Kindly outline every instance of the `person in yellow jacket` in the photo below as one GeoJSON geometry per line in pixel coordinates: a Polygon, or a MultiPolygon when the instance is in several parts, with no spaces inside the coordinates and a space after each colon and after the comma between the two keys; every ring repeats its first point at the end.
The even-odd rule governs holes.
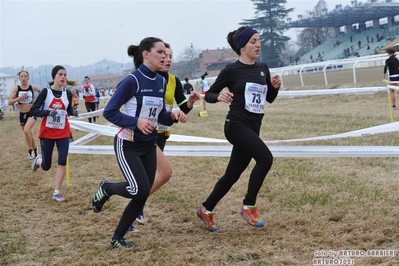
{"type": "MultiPolygon", "coordinates": [[[[187,99],[180,80],[175,76],[168,73],[172,64],[172,51],[169,44],[165,42],[166,52],[166,57],[163,68],[158,73],[166,79],[167,83],[165,94],[165,106],[168,111],[172,111],[174,100],[181,111],[182,111],[186,114],[191,111],[196,101],[200,99],[200,94],[194,90],[187,99]]],[[[150,191],[150,195],[153,193],[163,185],[169,181],[172,175],[172,168],[169,162],[163,152],[167,140],[170,136],[170,126],[167,126],[158,124],[157,139],[157,171],[154,182],[150,191]]],[[[137,217],[136,221],[141,224],[145,224],[143,212],[141,212],[137,217]]],[[[132,226],[129,229],[130,232],[138,232],[138,229],[132,226]]]]}

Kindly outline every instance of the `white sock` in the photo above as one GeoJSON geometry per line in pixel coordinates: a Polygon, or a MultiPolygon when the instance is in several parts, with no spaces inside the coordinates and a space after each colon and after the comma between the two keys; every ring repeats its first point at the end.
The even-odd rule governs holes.
{"type": "Polygon", "coordinates": [[[52,194],[60,194],[60,191],[58,190],[54,190],[54,193],[52,194]]]}

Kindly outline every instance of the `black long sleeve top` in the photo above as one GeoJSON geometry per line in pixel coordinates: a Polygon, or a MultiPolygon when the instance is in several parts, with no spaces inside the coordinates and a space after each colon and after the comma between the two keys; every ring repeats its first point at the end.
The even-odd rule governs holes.
{"type": "Polygon", "coordinates": [[[242,121],[250,126],[255,124],[260,125],[264,115],[263,113],[257,113],[249,112],[245,107],[245,89],[248,83],[253,83],[267,86],[266,102],[272,103],[278,95],[278,89],[276,89],[272,86],[270,72],[268,66],[264,63],[257,62],[252,65],[245,65],[238,60],[226,66],[219,74],[215,82],[210,88],[205,95],[205,102],[214,103],[218,101],[217,98],[219,94],[224,88],[228,88],[234,95],[233,100],[230,104],[230,109],[227,115],[226,119],[242,121]]]}

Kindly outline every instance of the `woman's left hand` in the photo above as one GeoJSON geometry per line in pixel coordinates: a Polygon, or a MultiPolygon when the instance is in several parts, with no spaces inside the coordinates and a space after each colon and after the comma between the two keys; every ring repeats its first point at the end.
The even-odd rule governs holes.
{"type": "Polygon", "coordinates": [[[200,100],[200,95],[197,91],[193,91],[190,95],[188,99],[189,101],[193,103],[198,100],[200,100]]]}
{"type": "Polygon", "coordinates": [[[175,111],[177,112],[172,112],[171,117],[175,122],[181,121],[179,122],[184,123],[188,120],[187,119],[185,113],[181,111],[175,111]]]}
{"type": "Polygon", "coordinates": [[[277,90],[280,88],[281,84],[281,77],[277,74],[273,76],[271,82],[273,87],[277,90]]]}
{"type": "Polygon", "coordinates": [[[199,93],[195,91],[193,91],[190,95],[188,99],[187,106],[188,104],[188,108],[193,108],[195,101],[200,100],[200,96],[201,97],[199,93]]]}

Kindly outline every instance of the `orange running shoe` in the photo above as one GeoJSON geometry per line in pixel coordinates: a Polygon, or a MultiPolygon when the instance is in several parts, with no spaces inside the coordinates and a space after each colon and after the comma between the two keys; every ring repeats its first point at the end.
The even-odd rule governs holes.
{"type": "Polygon", "coordinates": [[[205,225],[206,225],[208,230],[212,232],[216,231],[219,229],[213,219],[214,212],[207,211],[204,206],[200,206],[197,210],[197,214],[200,219],[204,221],[205,225]]]}
{"type": "Polygon", "coordinates": [[[240,209],[240,213],[243,217],[249,224],[254,226],[257,227],[263,227],[264,225],[264,223],[259,216],[257,212],[257,208],[256,205],[251,206],[249,205],[243,205],[240,209]]]}

